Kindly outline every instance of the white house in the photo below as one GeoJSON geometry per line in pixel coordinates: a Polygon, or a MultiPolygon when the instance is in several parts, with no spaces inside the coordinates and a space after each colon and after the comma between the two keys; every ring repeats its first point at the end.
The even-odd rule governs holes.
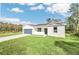
{"type": "Polygon", "coordinates": [[[45,24],[36,24],[38,25],[28,24],[23,26],[23,33],[26,34],[30,34],[43,35],[53,36],[60,37],[65,37],[65,26],[64,22],[60,21],[52,20],[47,23],[45,24]]]}

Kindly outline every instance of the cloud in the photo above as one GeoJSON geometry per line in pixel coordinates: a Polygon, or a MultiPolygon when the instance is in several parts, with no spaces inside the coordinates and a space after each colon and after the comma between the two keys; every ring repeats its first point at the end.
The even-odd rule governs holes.
{"type": "Polygon", "coordinates": [[[1,17],[0,22],[3,22],[14,23],[20,22],[20,20],[16,18],[2,18],[1,17]]]}
{"type": "Polygon", "coordinates": [[[26,21],[28,22],[24,21],[20,21],[22,22],[20,24],[24,25],[29,24],[34,24],[30,21],[26,21]]]}
{"type": "Polygon", "coordinates": [[[35,3],[25,3],[29,6],[35,6],[37,4],[35,3]]]}
{"type": "Polygon", "coordinates": [[[16,18],[0,18],[0,22],[6,23],[17,24],[23,24],[21,25],[28,24],[32,24],[32,22],[30,21],[21,21],[20,19],[16,18]]]}
{"type": "Polygon", "coordinates": [[[68,12],[70,8],[70,4],[56,4],[52,7],[53,9],[53,11],[55,11],[59,13],[67,13],[68,12]]]}
{"type": "Polygon", "coordinates": [[[25,5],[25,3],[17,3],[20,5],[25,5]]]}
{"type": "Polygon", "coordinates": [[[31,10],[42,10],[46,8],[41,4],[37,6],[30,7],[31,10]]]}
{"type": "Polygon", "coordinates": [[[12,8],[10,11],[18,13],[19,12],[25,12],[19,8],[12,8]]]}
{"type": "Polygon", "coordinates": [[[18,3],[19,5],[23,5],[34,6],[37,4],[35,3],[18,3]]]}
{"type": "Polygon", "coordinates": [[[48,11],[52,13],[56,12],[57,13],[64,14],[62,13],[67,13],[68,12],[70,8],[70,4],[61,4],[57,3],[59,4],[54,4],[48,7],[47,6],[47,11],[48,11]]]}
{"type": "Polygon", "coordinates": [[[49,12],[53,14],[56,13],[58,13],[64,16],[68,16],[69,15],[68,12],[70,8],[70,4],[68,3],[42,3],[36,6],[34,5],[37,3],[29,4],[29,3],[27,4],[32,6],[30,6],[30,10],[46,10],[44,11],[49,12]]]}
{"type": "Polygon", "coordinates": [[[55,3],[43,3],[45,5],[50,6],[55,3]]]}

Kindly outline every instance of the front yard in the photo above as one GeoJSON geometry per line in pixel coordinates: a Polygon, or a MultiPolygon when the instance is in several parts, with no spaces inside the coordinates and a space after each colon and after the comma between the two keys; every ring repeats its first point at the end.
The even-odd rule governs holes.
{"type": "Polygon", "coordinates": [[[21,34],[21,32],[14,32],[16,33],[12,32],[8,32],[4,33],[0,33],[0,37],[2,37],[14,35],[21,34]]]}
{"type": "Polygon", "coordinates": [[[32,55],[30,54],[37,55],[62,55],[66,54],[69,55],[70,54],[75,55],[73,54],[79,55],[79,37],[73,36],[68,36],[65,38],[59,38],[55,37],[47,36],[46,37],[42,36],[30,35],[32,36],[28,36],[16,39],[3,42],[0,42],[0,54],[3,55],[3,54],[6,55],[6,54],[11,55],[18,55],[16,54],[23,55],[32,55]]]}

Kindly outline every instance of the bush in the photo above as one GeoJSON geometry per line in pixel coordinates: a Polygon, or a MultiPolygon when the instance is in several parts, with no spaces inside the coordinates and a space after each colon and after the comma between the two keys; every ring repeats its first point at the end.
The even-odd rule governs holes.
{"type": "Polygon", "coordinates": [[[78,36],[79,38],[79,32],[74,35],[77,36],[78,36]]]}

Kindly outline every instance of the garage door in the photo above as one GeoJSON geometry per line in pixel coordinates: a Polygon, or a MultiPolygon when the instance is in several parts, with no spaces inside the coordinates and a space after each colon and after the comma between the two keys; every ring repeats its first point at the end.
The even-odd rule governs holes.
{"type": "Polygon", "coordinates": [[[32,34],[32,29],[24,29],[24,34],[32,34]]]}

